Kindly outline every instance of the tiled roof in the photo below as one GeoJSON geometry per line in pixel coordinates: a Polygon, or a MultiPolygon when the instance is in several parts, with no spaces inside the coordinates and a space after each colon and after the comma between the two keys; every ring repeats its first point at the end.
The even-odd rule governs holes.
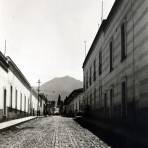
{"type": "Polygon", "coordinates": [[[70,103],[74,98],[78,96],[78,95],[83,93],[83,88],[78,89],[74,90],[70,93],[70,95],[65,99],[64,103],[65,105],[70,103]]]}

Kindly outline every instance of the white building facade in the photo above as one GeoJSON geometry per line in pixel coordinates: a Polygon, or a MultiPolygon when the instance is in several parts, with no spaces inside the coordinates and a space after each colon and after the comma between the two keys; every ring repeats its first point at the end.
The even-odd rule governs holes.
{"type": "MultiPolygon", "coordinates": [[[[18,118],[31,115],[35,115],[37,114],[37,110],[43,110],[42,107],[44,106],[40,106],[40,108],[38,108],[38,96],[36,92],[31,88],[31,86],[22,73],[15,64],[10,57],[5,57],[1,52],[0,55],[0,120],[11,119],[18,118]]],[[[44,105],[44,100],[43,103],[44,105]]]]}
{"type": "Polygon", "coordinates": [[[64,103],[65,105],[65,114],[72,116],[80,114],[83,112],[83,89],[81,88],[79,89],[77,89],[72,92],[66,99],[64,103]]]}

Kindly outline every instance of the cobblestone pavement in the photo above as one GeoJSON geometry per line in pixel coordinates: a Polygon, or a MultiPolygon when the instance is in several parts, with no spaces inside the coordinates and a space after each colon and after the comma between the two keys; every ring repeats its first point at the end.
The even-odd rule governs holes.
{"type": "Polygon", "coordinates": [[[13,129],[0,133],[0,148],[109,148],[106,144],[97,137],[91,133],[91,132],[77,124],[74,120],[70,118],[66,118],[58,116],[52,116],[54,117],[38,118],[22,124],[13,128],[13,129]]]}

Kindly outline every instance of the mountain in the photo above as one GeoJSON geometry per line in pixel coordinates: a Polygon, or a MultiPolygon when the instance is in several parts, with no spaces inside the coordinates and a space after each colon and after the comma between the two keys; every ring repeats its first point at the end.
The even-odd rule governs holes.
{"type": "Polygon", "coordinates": [[[61,99],[64,100],[66,96],[68,96],[74,89],[78,89],[83,87],[83,85],[82,81],[81,81],[69,76],[67,76],[63,77],[55,78],[47,82],[46,82],[42,85],[41,86],[41,91],[45,93],[45,95],[47,95],[48,100],[55,100],[57,101],[59,94],[61,95],[61,99]]]}

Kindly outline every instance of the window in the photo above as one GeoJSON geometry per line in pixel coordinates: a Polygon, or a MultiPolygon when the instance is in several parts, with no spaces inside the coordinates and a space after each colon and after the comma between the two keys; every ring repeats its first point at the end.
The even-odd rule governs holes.
{"type": "Polygon", "coordinates": [[[125,23],[126,22],[122,23],[121,28],[121,61],[123,61],[126,57],[126,28],[125,23]]]}
{"type": "Polygon", "coordinates": [[[94,109],[96,109],[96,89],[95,87],[94,94],[94,109]]]}
{"type": "Polygon", "coordinates": [[[15,97],[15,109],[17,109],[17,90],[16,88],[15,97]]]}
{"type": "Polygon", "coordinates": [[[123,81],[122,84],[122,118],[125,119],[126,119],[127,113],[127,86],[126,81],[123,81]]]}
{"type": "Polygon", "coordinates": [[[91,76],[92,74],[91,70],[91,66],[90,69],[90,73],[89,82],[91,87],[92,82],[91,81],[91,76]]]}
{"type": "Polygon", "coordinates": [[[24,102],[24,112],[26,112],[26,97],[25,95],[24,102]]]}
{"type": "Polygon", "coordinates": [[[110,91],[110,116],[112,119],[113,111],[113,88],[111,88],[110,91]]]}
{"type": "Polygon", "coordinates": [[[103,74],[102,73],[102,51],[100,51],[99,54],[99,75],[103,74]]]}
{"type": "Polygon", "coordinates": [[[88,87],[88,72],[85,74],[87,74],[86,77],[86,90],[88,87]]]}
{"type": "Polygon", "coordinates": [[[86,84],[85,79],[85,74],[84,76],[83,86],[84,92],[85,90],[85,85],[86,87],[85,82],[86,84]]]}
{"type": "Polygon", "coordinates": [[[94,71],[93,76],[93,80],[96,81],[96,60],[94,60],[94,65],[93,63],[94,71]]]}
{"type": "Polygon", "coordinates": [[[12,109],[12,105],[13,93],[13,88],[14,87],[10,86],[10,106],[12,109]]]}
{"type": "Polygon", "coordinates": [[[104,96],[104,107],[105,117],[107,114],[107,93],[105,93],[104,96]]]}
{"type": "Polygon", "coordinates": [[[84,92],[87,88],[87,72],[85,76],[84,74],[84,92]]]}
{"type": "Polygon", "coordinates": [[[102,102],[102,86],[100,86],[99,89],[99,103],[101,106],[102,102]]]}
{"type": "Polygon", "coordinates": [[[82,104],[80,99],[78,105],[79,103],[79,110],[83,109],[82,108],[81,104],[82,106],[82,104]]]}
{"type": "Polygon", "coordinates": [[[28,97],[28,114],[29,112],[30,106],[29,99],[28,97]]]}
{"type": "Polygon", "coordinates": [[[113,69],[113,41],[111,41],[110,44],[110,73],[113,69]]]}
{"type": "Polygon", "coordinates": [[[40,107],[42,107],[42,99],[40,97],[40,107]]]}
{"type": "Polygon", "coordinates": [[[4,90],[3,94],[4,92],[3,97],[3,104],[4,108],[3,113],[5,117],[6,115],[7,105],[6,104],[7,100],[6,102],[7,93],[7,90],[5,88],[4,90]]]}
{"type": "Polygon", "coordinates": [[[20,109],[22,112],[22,93],[20,93],[20,109]]]}
{"type": "Polygon", "coordinates": [[[91,110],[92,108],[92,94],[90,94],[89,102],[90,108],[91,110]]]}
{"type": "Polygon", "coordinates": [[[87,105],[89,105],[88,96],[88,94],[86,100],[87,105]]]}

